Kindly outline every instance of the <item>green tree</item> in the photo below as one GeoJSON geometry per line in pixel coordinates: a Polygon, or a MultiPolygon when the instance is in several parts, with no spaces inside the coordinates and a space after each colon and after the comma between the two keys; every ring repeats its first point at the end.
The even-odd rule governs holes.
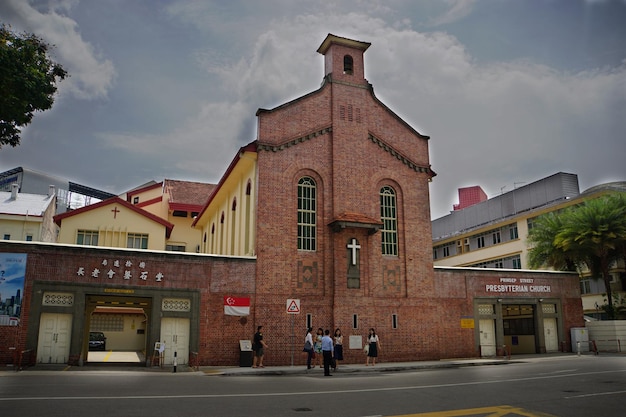
{"type": "Polygon", "coordinates": [[[563,228],[563,216],[555,212],[551,212],[538,218],[533,224],[533,226],[529,233],[528,242],[532,247],[528,256],[529,264],[531,268],[539,268],[548,266],[556,270],[567,271],[577,271],[577,265],[571,255],[555,245],[555,240],[557,235],[563,228]]]}
{"type": "Polygon", "coordinates": [[[11,31],[6,25],[2,24],[0,30],[0,148],[4,145],[17,146],[20,142],[21,129],[30,123],[36,111],[43,111],[51,108],[54,101],[54,95],[57,90],[56,83],[66,77],[67,73],[62,66],[52,61],[48,55],[49,45],[36,35],[27,33],[17,34],[11,31]]]}
{"type": "Polygon", "coordinates": [[[611,265],[621,259],[625,260],[626,232],[626,199],[622,192],[595,199],[591,199],[557,214],[552,214],[541,217],[530,231],[528,241],[533,246],[529,252],[529,262],[532,267],[548,266],[562,270],[572,270],[586,267],[594,278],[602,278],[606,287],[607,301],[606,311],[610,319],[615,317],[614,301],[610,284],[611,278],[609,272],[611,265]]]}

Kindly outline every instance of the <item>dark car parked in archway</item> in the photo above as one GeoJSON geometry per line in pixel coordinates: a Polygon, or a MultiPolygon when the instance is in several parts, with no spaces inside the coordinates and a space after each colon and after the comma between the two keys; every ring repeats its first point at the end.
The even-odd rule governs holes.
{"type": "Polygon", "coordinates": [[[89,337],[89,349],[90,351],[95,350],[102,350],[102,351],[106,350],[106,338],[103,332],[90,332],[89,337]]]}

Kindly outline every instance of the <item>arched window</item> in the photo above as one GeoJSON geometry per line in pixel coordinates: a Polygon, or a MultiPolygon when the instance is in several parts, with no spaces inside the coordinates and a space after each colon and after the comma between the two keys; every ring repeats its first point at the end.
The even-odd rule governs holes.
{"type": "Polygon", "coordinates": [[[253,254],[253,249],[251,246],[251,229],[252,225],[251,223],[252,215],[251,192],[251,183],[250,179],[248,179],[246,187],[244,202],[245,206],[245,226],[244,232],[245,236],[244,249],[244,254],[253,254]]]}
{"type": "Polygon", "coordinates": [[[298,183],[298,201],[297,224],[298,228],[297,241],[298,250],[316,251],[316,183],[311,177],[302,177],[298,183]]]}
{"type": "Polygon", "coordinates": [[[381,221],[384,223],[381,231],[382,251],[382,255],[391,255],[398,256],[397,223],[396,197],[394,189],[388,186],[380,188],[380,199],[381,221]]]}
{"type": "Polygon", "coordinates": [[[344,74],[347,74],[352,75],[353,73],[353,58],[349,55],[345,55],[344,58],[344,71],[343,69],[344,74]]]}
{"type": "Polygon", "coordinates": [[[237,219],[236,214],[237,202],[236,198],[233,198],[231,212],[231,217],[230,230],[231,234],[230,239],[230,250],[229,254],[235,255],[236,241],[236,233],[237,219]]]}

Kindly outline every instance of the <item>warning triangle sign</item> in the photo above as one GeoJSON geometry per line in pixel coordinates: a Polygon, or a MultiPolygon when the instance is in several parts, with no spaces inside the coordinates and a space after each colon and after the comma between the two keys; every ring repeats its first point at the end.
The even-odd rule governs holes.
{"type": "Polygon", "coordinates": [[[300,307],[296,300],[294,299],[295,300],[290,300],[290,303],[288,304],[287,311],[288,313],[292,313],[295,314],[300,313],[300,307]]]}

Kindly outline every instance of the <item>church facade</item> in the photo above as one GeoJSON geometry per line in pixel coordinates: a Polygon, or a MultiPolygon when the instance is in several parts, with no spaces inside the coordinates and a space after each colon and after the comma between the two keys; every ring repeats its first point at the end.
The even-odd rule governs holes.
{"type": "Polygon", "coordinates": [[[17,339],[16,350],[35,350],[43,362],[51,355],[39,353],[46,335],[42,327],[50,315],[63,314],[68,333],[67,363],[85,362],[90,317],[103,311],[100,307],[126,305],[145,311],[145,346],[148,353],[156,342],[167,340],[169,362],[180,333],[179,363],[236,365],[239,353],[239,340],[251,338],[257,325],[263,325],[267,345],[265,365],[304,363],[301,353],[306,327],[343,330],[346,363],[364,362],[363,345],[369,328],[375,328],[381,339],[381,361],[404,361],[497,355],[505,344],[514,353],[537,353],[562,349],[569,342],[569,328],[584,325],[577,275],[557,272],[433,267],[428,185],[435,175],[429,164],[429,138],[411,127],[376,97],[365,76],[364,54],[371,44],[329,34],[317,51],[324,56],[324,81],[318,90],[272,109],[258,109],[257,140],[241,148],[192,225],[202,233],[200,255],[66,246],[0,243],[1,252],[28,253],[21,324],[26,330],[17,339]],[[238,317],[224,314],[223,299],[249,299],[249,315],[238,317]]]}

